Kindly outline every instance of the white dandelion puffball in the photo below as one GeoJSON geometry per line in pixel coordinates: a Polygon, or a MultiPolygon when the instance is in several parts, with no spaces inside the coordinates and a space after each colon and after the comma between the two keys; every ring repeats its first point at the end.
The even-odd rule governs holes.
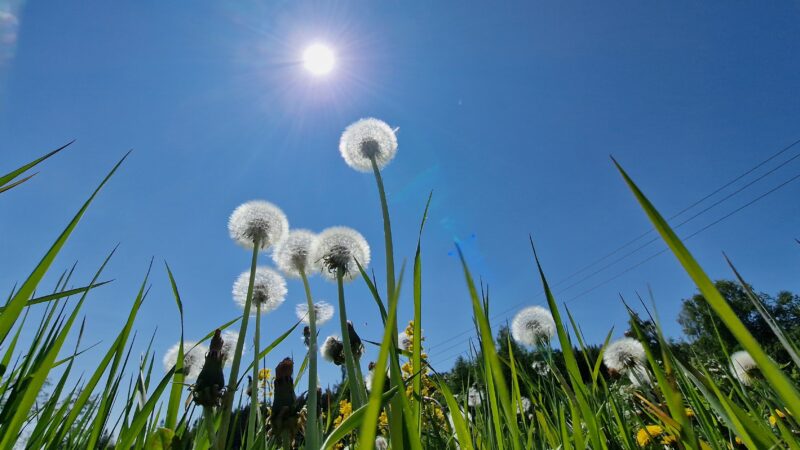
{"type": "Polygon", "coordinates": [[[550,371],[550,367],[549,366],[546,362],[542,361],[534,361],[531,366],[536,373],[540,376],[544,376],[548,375],[550,371]]]}
{"type": "Polygon", "coordinates": [[[363,172],[371,172],[373,169],[371,160],[374,159],[378,168],[382,169],[394,158],[398,145],[395,132],[389,125],[382,121],[374,118],[366,118],[358,121],[347,127],[341,137],[339,147],[342,156],[347,164],[355,170],[363,172]]]}
{"type": "Polygon", "coordinates": [[[731,362],[730,369],[734,376],[745,385],[751,385],[754,379],[753,372],[759,368],[751,355],[746,351],[738,351],[730,355],[731,362]]]}
{"type": "Polygon", "coordinates": [[[627,375],[632,385],[636,387],[646,387],[652,385],[652,381],[649,374],[644,366],[640,365],[631,368],[627,371],[627,375]]]}
{"type": "Polygon", "coordinates": [[[512,338],[519,343],[526,345],[533,346],[548,341],[555,335],[556,327],[554,320],[550,312],[545,308],[538,306],[533,306],[522,309],[514,318],[511,325],[512,338]]]}
{"type": "Polygon", "coordinates": [[[412,339],[407,335],[405,331],[398,334],[398,344],[401,350],[407,351],[411,351],[413,344],[412,339]]]}
{"type": "Polygon", "coordinates": [[[323,358],[324,359],[329,362],[333,362],[339,359],[340,355],[343,351],[344,347],[343,343],[339,337],[335,335],[332,335],[327,337],[323,344],[320,348],[320,353],[323,358]]]}
{"type": "Polygon", "coordinates": [[[529,398],[525,397],[521,397],[520,400],[519,404],[517,406],[517,414],[526,413],[530,411],[532,404],[529,398]]]}
{"type": "Polygon", "coordinates": [[[386,438],[382,436],[378,436],[375,441],[375,450],[387,450],[388,448],[388,442],[386,438]]]}
{"type": "Polygon", "coordinates": [[[288,233],[288,220],[282,210],[271,203],[259,200],[247,202],[237,207],[230,216],[228,226],[230,237],[239,244],[246,248],[253,248],[255,240],[258,239],[260,249],[266,249],[284,239],[288,233]]]}
{"type": "Polygon", "coordinates": [[[370,248],[365,238],[356,230],[346,227],[330,227],[321,232],[311,246],[310,259],[317,269],[327,278],[335,281],[337,270],[342,269],[344,281],[351,281],[360,273],[356,261],[366,270],[370,260],[370,248]]]}
{"type": "MultiPolygon", "coordinates": [[[[222,355],[223,353],[223,361],[225,365],[229,365],[232,363],[233,357],[239,338],[239,333],[236,331],[230,330],[226,330],[221,333],[221,337],[223,340],[222,355]]],[[[243,354],[246,353],[244,346],[243,348],[243,354]]]]}
{"type": "Polygon", "coordinates": [[[468,392],[467,397],[468,407],[475,407],[479,406],[482,402],[483,398],[483,393],[477,389],[473,387],[471,387],[468,392]]]}
{"type": "MultiPolygon", "coordinates": [[[[262,313],[267,313],[277,308],[284,302],[287,291],[286,282],[282,276],[272,269],[265,267],[257,267],[255,273],[250,314],[255,315],[259,307],[262,313]]],[[[250,279],[250,271],[242,273],[237,279],[233,286],[233,297],[236,303],[244,309],[246,302],[247,292],[250,279]]]]}
{"type": "MultiPolygon", "coordinates": [[[[334,314],[334,307],[330,304],[324,301],[314,302],[315,322],[317,326],[322,325],[330,320],[334,314]]],[[[297,305],[295,309],[298,319],[309,326],[310,320],[308,313],[308,307],[307,303],[302,303],[297,305]]]]}
{"type": "Polygon", "coordinates": [[[622,338],[608,345],[603,356],[603,361],[608,368],[616,371],[622,373],[634,368],[642,366],[646,359],[645,351],[642,345],[638,340],[631,338],[622,338]]]}
{"type": "Polygon", "coordinates": [[[274,249],[272,257],[277,267],[285,274],[290,277],[297,278],[301,277],[301,272],[306,272],[309,268],[309,251],[317,235],[309,230],[301,229],[294,229],[289,232],[285,239],[277,243],[274,249]]]}
{"type": "MultiPolygon", "coordinates": [[[[184,379],[187,381],[194,381],[200,373],[205,360],[205,356],[209,349],[206,345],[198,344],[193,341],[184,341],[184,360],[183,365],[184,369],[184,379]]],[[[163,363],[165,370],[169,370],[177,364],[180,343],[175,343],[165,354],[163,358],[163,363]]]]}

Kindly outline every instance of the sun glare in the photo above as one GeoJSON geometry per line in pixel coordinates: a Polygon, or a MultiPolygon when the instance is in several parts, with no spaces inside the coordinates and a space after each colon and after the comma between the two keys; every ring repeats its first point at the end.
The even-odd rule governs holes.
{"type": "Polygon", "coordinates": [[[322,44],[314,44],[308,47],[307,47],[303,54],[304,67],[311,73],[318,76],[328,74],[333,69],[335,61],[334,54],[332,50],[329,47],[322,44]]]}

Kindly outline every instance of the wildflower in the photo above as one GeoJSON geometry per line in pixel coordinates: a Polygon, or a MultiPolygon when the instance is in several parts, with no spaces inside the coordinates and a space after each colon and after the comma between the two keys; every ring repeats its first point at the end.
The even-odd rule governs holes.
{"type": "Polygon", "coordinates": [[[475,407],[479,406],[482,402],[483,393],[477,389],[473,387],[471,387],[468,392],[467,397],[468,407],[475,407]]]}
{"type": "Polygon", "coordinates": [[[529,412],[532,406],[531,400],[526,397],[521,397],[520,400],[519,404],[517,406],[517,412],[516,410],[517,415],[518,415],[529,412]]]}
{"type": "Polygon", "coordinates": [[[382,436],[378,436],[375,441],[375,450],[387,450],[388,448],[388,442],[386,438],[382,436]]]}
{"type": "Polygon", "coordinates": [[[224,342],[221,331],[217,328],[212,338],[209,350],[205,355],[205,360],[196,382],[191,388],[191,397],[197,405],[208,407],[220,406],[225,385],[223,369],[224,359],[224,342]]]}
{"type": "Polygon", "coordinates": [[[228,227],[231,238],[238,243],[246,248],[253,248],[257,240],[260,249],[265,249],[281,241],[288,234],[288,221],[282,210],[271,203],[264,201],[257,200],[247,202],[236,208],[229,218],[228,227]]]}
{"type": "MultiPolygon", "coordinates": [[[[368,372],[364,378],[365,385],[368,392],[371,392],[372,390],[373,381],[375,377],[375,368],[376,366],[374,362],[370,362],[368,366],[368,372]]],[[[383,391],[387,393],[390,387],[387,381],[389,377],[389,370],[387,369],[384,381],[383,391]]]]}
{"type": "Polygon", "coordinates": [[[669,445],[677,441],[675,436],[670,434],[665,434],[664,428],[658,425],[648,425],[638,431],[636,438],[637,442],[640,447],[645,447],[651,443],[655,439],[660,437],[659,442],[664,445],[669,445]]]}
{"type": "MultiPolygon", "coordinates": [[[[333,317],[334,311],[334,307],[330,304],[323,301],[314,303],[314,308],[316,325],[319,326],[329,321],[333,317]]],[[[297,318],[309,325],[308,307],[307,303],[302,303],[297,305],[295,309],[297,318]]]]}
{"type": "Polygon", "coordinates": [[[313,232],[303,229],[294,229],[289,231],[287,237],[276,244],[273,253],[272,258],[278,268],[285,274],[290,277],[299,278],[301,273],[305,273],[309,266],[309,251],[316,236],[313,232]]]}
{"type": "MultiPolygon", "coordinates": [[[[196,380],[201,371],[205,355],[209,351],[207,346],[191,341],[184,341],[184,351],[183,372],[185,380],[190,381],[196,380]]],[[[177,343],[168,350],[163,358],[163,364],[166,370],[170,370],[177,362],[180,343],[177,343]]]]}
{"type": "Polygon", "coordinates": [[[730,370],[741,383],[745,385],[751,385],[755,378],[754,375],[757,375],[758,367],[751,355],[745,351],[740,351],[733,353],[730,357],[731,361],[730,366],[730,370]]]}
{"type": "Polygon", "coordinates": [[[622,338],[608,345],[603,356],[603,360],[606,366],[611,370],[622,373],[625,373],[634,368],[643,367],[646,356],[643,346],[640,342],[632,338],[622,338]]]}
{"type": "MultiPolygon", "coordinates": [[[[263,314],[269,312],[280,306],[284,301],[287,291],[285,279],[272,269],[265,267],[257,267],[255,274],[252,297],[253,305],[250,312],[254,316],[258,306],[263,314]]],[[[233,288],[233,295],[235,302],[244,308],[246,301],[248,286],[250,279],[250,272],[243,272],[234,283],[233,288]]]]}
{"type": "Polygon", "coordinates": [[[258,374],[258,378],[260,381],[269,380],[271,376],[271,372],[269,368],[263,368],[259,370],[258,374]]]}
{"type": "Polygon", "coordinates": [[[544,376],[548,375],[550,371],[550,367],[549,366],[545,361],[534,361],[531,366],[536,373],[540,376],[544,376]]]}
{"type": "Polygon", "coordinates": [[[555,323],[551,314],[548,310],[539,306],[532,306],[523,309],[514,317],[511,327],[512,337],[521,344],[533,346],[549,340],[555,335],[556,327],[555,323]]]}
{"type": "Polygon", "coordinates": [[[326,278],[336,281],[337,271],[341,270],[344,280],[353,280],[359,272],[356,260],[364,269],[368,266],[370,259],[370,248],[363,236],[355,230],[345,227],[332,227],[321,232],[310,248],[310,259],[326,278]]]}
{"type": "MultiPolygon", "coordinates": [[[[239,338],[239,333],[235,331],[231,330],[226,330],[221,333],[221,337],[223,340],[222,351],[221,349],[223,362],[227,365],[232,364],[232,357],[237,345],[239,338]]],[[[244,354],[244,347],[243,352],[244,354]]]]}
{"type": "MultiPolygon", "coordinates": [[[[770,415],[768,419],[771,426],[776,427],[779,418],[780,419],[784,419],[786,418],[786,414],[782,411],[779,409],[774,409],[775,413],[774,415],[770,415]]],[[[786,410],[791,416],[791,411],[786,410]]]]}
{"type": "Polygon", "coordinates": [[[347,127],[341,137],[339,147],[341,154],[345,161],[351,168],[363,172],[373,171],[372,162],[374,160],[377,167],[382,170],[394,157],[398,147],[395,131],[387,124],[379,119],[367,118],[358,121],[347,127]]]}

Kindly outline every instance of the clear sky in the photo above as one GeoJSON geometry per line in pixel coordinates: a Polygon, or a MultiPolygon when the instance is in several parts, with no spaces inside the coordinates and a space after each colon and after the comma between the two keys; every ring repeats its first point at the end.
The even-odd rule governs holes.
{"type": "MultiPolygon", "coordinates": [[[[240,202],[263,198],[283,207],[292,226],[319,230],[335,224],[358,228],[371,243],[377,276],[383,286],[382,224],[373,178],[347,168],[337,149],[340,132],[358,118],[375,116],[398,128],[399,152],[384,172],[392,213],[399,261],[412,262],[418,224],[429,190],[435,192],[424,240],[423,326],[434,367],[447,370],[458,352],[466,350],[472,315],[462,273],[453,252],[453,240],[461,240],[474,273],[490,286],[492,311],[499,324],[523,305],[544,303],[527,239],[531,232],[559,301],[567,303],[590,341],[599,343],[612,326],[619,337],[627,319],[618,294],[632,298],[650,287],[669,335],[677,336],[680,300],[696,290],[670,254],[636,265],[664,247],[658,240],[605,268],[646,242],[652,235],[565,281],[561,281],[649,229],[649,224],[607,157],[613,153],[666,216],[674,214],[800,138],[800,9],[797,2],[740,2],[715,5],[695,2],[352,2],[10,2],[0,3],[0,172],[6,172],[76,137],[75,145],[41,166],[38,177],[0,197],[0,286],[7,290],[26,276],[107,171],[131,147],[134,151],[93,205],[53,267],[55,273],[79,261],[75,285],[86,283],[114,244],[122,243],[103,278],[116,280],[92,294],[86,307],[88,344],[102,339],[104,348],[123,322],[151,257],[155,257],[151,292],[137,320],[141,347],[155,328],[158,357],[179,338],[178,318],[162,262],[170,262],[186,305],[186,338],[197,338],[239,313],[230,293],[234,278],[249,266],[249,254],[228,239],[226,218],[240,202]],[[337,54],[336,67],[328,77],[311,77],[299,61],[305,46],[325,41],[337,54]]],[[[713,278],[730,277],[720,253],[725,250],[757,289],[773,293],[782,289],[799,291],[800,183],[798,179],[686,242],[713,278]]],[[[800,172],[798,157],[678,229],[682,235],[692,234],[800,172]]],[[[363,337],[378,341],[381,331],[378,310],[359,280],[347,287],[349,313],[363,337]]],[[[294,323],[294,305],[305,300],[301,285],[291,280],[286,304],[264,318],[264,344],[294,323]]],[[[680,217],[688,218],[800,153],[799,144],[680,217]]],[[[288,355],[303,358],[299,333],[274,351],[268,365],[288,355]]],[[[312,287],[316,297],[335,302],[335,286],[316,277],[312,287]]],[[[412,318],[410,283],[405,283],[400,322],[412,318]]],[[[322,383],[335,382],[339,371],[323,363],[322,383]]],[[[100,356],[97,349],[81,357],[87,369],[100,356]]],[[[334,319],[320,333],[339,333],[334,319]]]]}

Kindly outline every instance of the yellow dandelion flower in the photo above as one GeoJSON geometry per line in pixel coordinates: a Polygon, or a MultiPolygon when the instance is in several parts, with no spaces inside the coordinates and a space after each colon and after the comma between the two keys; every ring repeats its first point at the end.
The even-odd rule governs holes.
{"type": "Polygon", "coordinates": [[[657,437],[664,433],[664,431],[662,427],[658,425],[647,425],[646,427],[639,430],[636,437],[637,442],[640,447],[644,447],[650,444],[653,438],[657,437]]]}
{"type": "Polygon", "coordinates": [[[264,368],[258,371],[258,379],[261,380],[266,380],[270,379],[271,375],[271,372],[269,368],[264,368]]]}

